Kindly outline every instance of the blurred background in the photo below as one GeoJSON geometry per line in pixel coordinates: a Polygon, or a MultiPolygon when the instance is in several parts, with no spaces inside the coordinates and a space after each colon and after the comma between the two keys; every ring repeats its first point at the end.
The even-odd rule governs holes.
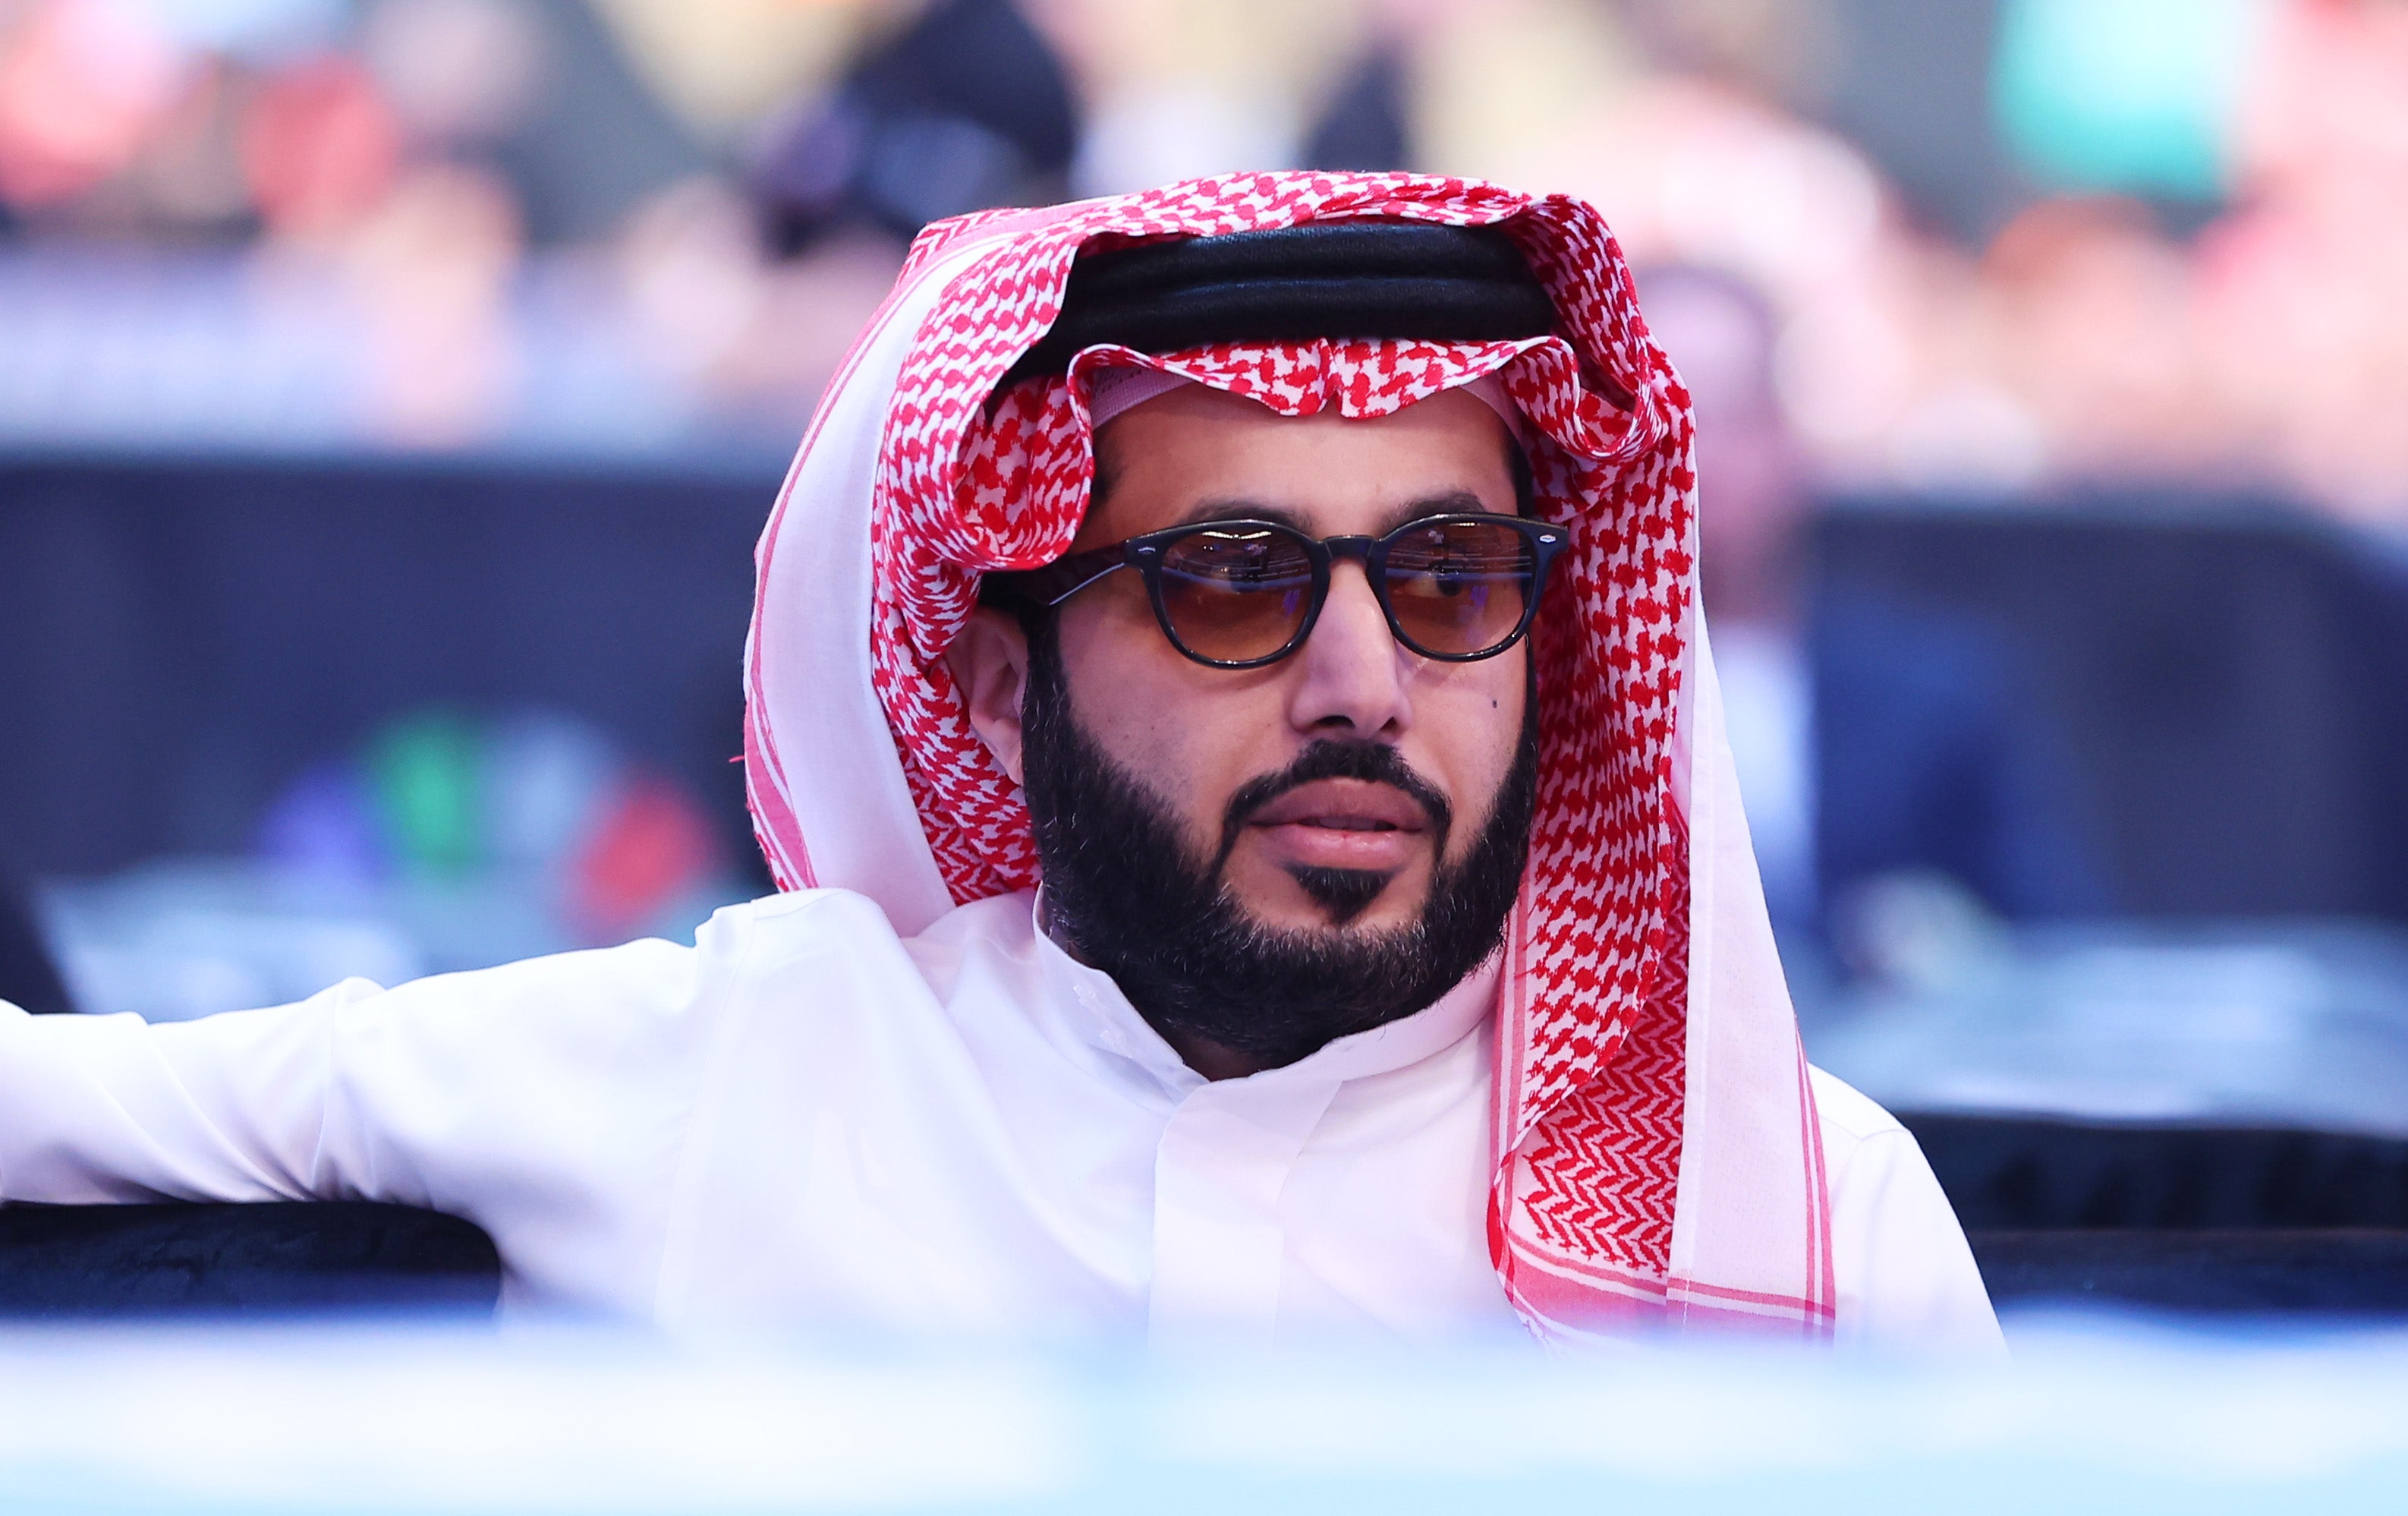
{"type": "MultiPolygon", "coordinates": [[[[1417,167],[1579,194],[1601,207],[1639,269],[1647,315],[1699,398],[1707,605],[1765,877],[1815,1059],[1923,1121],[1927,1146],[1986,1115],[2408,1139],[2408,7],[2394,0],[0,0],[0,993],[36,1007],[179,1017],[656,931],[683,937],[713,904],[767,889],[741,809],[738,671],[754,534],[815,397],[925,221],[1249,166],[1417,167]]],[[[2371,1222],[2293,1147],[2253,1149],[2233,1199],[2100,1178],[2094,1144],[2047,1170],[1942,1169],[1973,1225],[2282,1213],[2371,1222]]],[[[2408,1225],[2408,1148],[2389,1149],[2386,1200],[2408,1225]]]]}

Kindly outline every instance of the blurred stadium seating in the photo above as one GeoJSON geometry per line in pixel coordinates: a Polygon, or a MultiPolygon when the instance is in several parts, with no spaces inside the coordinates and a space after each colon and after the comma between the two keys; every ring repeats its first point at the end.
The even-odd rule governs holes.
{"type": "MultiPolygon", "coordinates": [[[[2067,742],[2079,814],[2108,876],[2096,914],[2144,917],[2343,917],[2408,923],[2408,788],[2399,778],[2408,749],[2408,544],[2354,532],[2267,499],[2125,488],[2065,492],[2024,506],[1971,510],[1899,502],[1861,502],[1825,515],[1818,541],[1820,594],[1828,603],[1875,595],[1977,621],[2016,651],[2022,700],[2067,742]]],[[[1873,761],[1875,755],[1830,752],[1832,765],[1873,761]]]]}

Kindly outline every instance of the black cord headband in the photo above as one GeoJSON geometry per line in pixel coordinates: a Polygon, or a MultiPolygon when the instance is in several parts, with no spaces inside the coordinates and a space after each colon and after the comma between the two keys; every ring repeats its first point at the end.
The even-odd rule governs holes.
{"type": "Polygon", "coordinates": [[[1397,338],[1448,341],[1502,340],[1547,335],[1557,325],[1553,302],[1516,245],[1498,229],[1385,222],[1336,222],[1139,245],[1082,257],[1068,275],[1063,311],[1047,334],[1007,372],[997,389],[1034,375],[1063,372],[1077,351],[1105,341],[1155,354],[1222,341],[1288,341],[1329,338],[1397,338]]]}

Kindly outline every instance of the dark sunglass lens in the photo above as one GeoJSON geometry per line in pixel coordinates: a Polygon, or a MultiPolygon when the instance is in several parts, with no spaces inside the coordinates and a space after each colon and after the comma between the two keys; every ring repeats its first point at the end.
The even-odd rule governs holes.
{"type": "Polygon", "coordinates": [[[1468,656],[1494,650],[1510,638],[1522,621],[1535,578],[1536,553],[1527,538],[1516,528],[1492,522],[1439,519],[1413,525],[1389,544],[1385,572],[1387,598],[1407,642],[1428,654],[1468,656]]]}
{"type": "Polygon", "coordinates": [[[1241,662],[1275,655],[1297,634],[1310,610],[1313,578],[1311,557],[1298,539],[1273,527],[1208,527],[1177,541],[1165,550],[1159,583],[1163,608],[1179,642],[1195,656],[1224,662],[1241,662]]]}

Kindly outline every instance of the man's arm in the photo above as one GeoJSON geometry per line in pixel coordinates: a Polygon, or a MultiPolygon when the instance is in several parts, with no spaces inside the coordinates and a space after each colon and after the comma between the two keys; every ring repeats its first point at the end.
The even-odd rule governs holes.
{"type": "Polygon", "coordinates": [[[0,1008],[0,1199],[67,1204],[154,1200],[258,1201],[337,1195],[339,1176],[326,1174],[321,1152],[336,1020],[345,1007],[382,993],[367,982],[351,979],[301,1003],[154,1027],[132,1015],[30,1017],[12,1005],[0,1008]]]}
{"type": "Polygon", "coordinates": [[[296,1004],[153,1026],[129,1015],[35,1017],[0,1005],[0,1199],[64,1203],[366,1198],[435,1206],[478,1216],[496,1195],[524,1195],[607,1162],[616,1133],[666,1114],[648,1107],[687,1097],[679,1051],[692,1040],[693,949],[647,942],[418,981],[388,991],[355,978],[296,1004]]]}

